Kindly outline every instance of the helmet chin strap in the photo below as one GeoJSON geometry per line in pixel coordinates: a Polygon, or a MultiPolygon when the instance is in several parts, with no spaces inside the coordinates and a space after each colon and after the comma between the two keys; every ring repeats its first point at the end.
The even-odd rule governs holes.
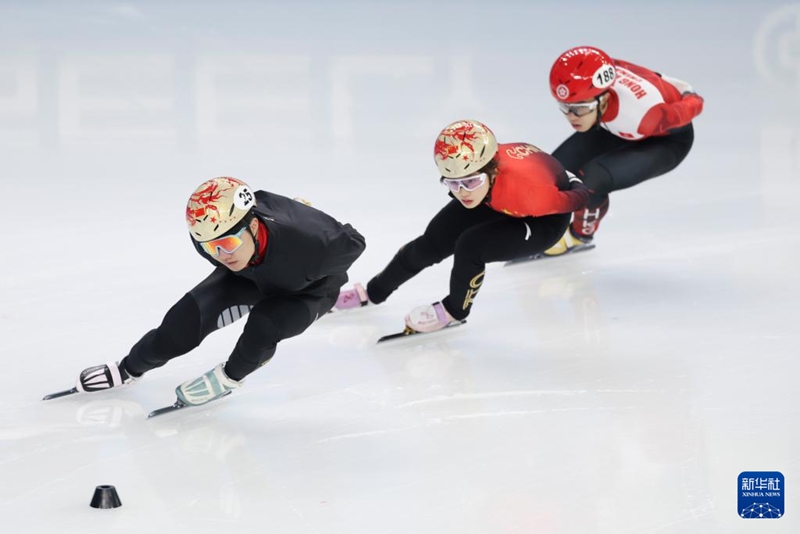
{"type": "Polygon", "coordinates": [[[497,165],[495,165],[488,174],[489,186],[486,194],[484,198],[481,203],[482,204],[486,203],[491,202],[492,193],[495,182],[498,172],[497,165]]]}
{"type": "Polygon", "coordinates": [[[254,233],[250,225],[252,224],[252,220],[257,220],[257,217],[254,216],[249,225],[248,223],[248,231],[251,235],[253,239],[254,243],[254,250],[253,254],[249,260],[247,265],[254,264],[258,261],[259,257],[259,252],[260,248],[258,239],[257,235],[259,234],[257,229],[254,233]]]}
{"type": "Polygon", "coordinates": [[[593,126],[596,130],[601,128],[601,120],[603,113],[601,109],[601,97],[608,93],[606,92],[596,96],[595,99],[597,103],[597,115],[596,120],[593,126]]]}

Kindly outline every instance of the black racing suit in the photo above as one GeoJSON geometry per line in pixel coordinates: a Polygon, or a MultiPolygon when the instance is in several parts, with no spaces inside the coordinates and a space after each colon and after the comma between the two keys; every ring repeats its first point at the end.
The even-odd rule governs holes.
{"type": "Polygon", "coordinates": [[[267,227],[268,239],[264,256],[258,264],[249,266],[238,272],[231,271],[211,258],[192,240],[198,252],[215,266],[215,270],[174,305],[167,313],[159,327],[148,332],[132,348],[122,364],[129,373],[138,376],[196,348],[211,332],[228,325],[249,313],[244,330],[226,363],[225,372],[231,379],[240,380],[264,364],[274,355],[277,343],[301,333],[333,307],[340,289],[349,280],[346,272],[366,248],[364,237],[348,224],[342,224],[321,211],[285,197],[264,191],[256,191],[255,216],[267,227]]]}
{"type": "Polygon", "coordinates": [[[575,133],[563,142],[552,154],[566,169],[579,176],[591,192],[586,208],[576,213],[572,223],[573,235],[592,237],[609,208],[609,193],[628,188],[655,177],[660,176],[676,168],[690,152],[694,137],[693,125],[689,124],[673,130],[666,136],[655,136],[636,141],[620,138],[602,128],[596,128],[584,133],[575,133]]]}

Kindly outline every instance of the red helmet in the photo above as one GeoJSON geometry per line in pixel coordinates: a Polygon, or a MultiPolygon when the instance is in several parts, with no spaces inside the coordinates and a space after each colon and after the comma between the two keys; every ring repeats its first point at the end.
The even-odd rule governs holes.
{"type": "Polygon", "coordinates": [[[588,46],[583,46],[570,49],[560,55],[551,68],[550,77],[550,88],[554,97],[561,102],[568,102],[572,103],[592,99],[606,91],[614,82],[616,75],[613,61],[604,51],[588,46]]]}

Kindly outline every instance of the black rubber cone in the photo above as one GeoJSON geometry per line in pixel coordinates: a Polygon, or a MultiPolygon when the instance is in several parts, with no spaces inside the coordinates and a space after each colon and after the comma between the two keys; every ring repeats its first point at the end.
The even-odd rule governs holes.
{"type": "Polygon", "coordinates": [[[115,487],[111,485],[101,485],[96,487],[90,506],[94,508],[104,509],[108,509],[120,507],[122,505],[115,487]]]}

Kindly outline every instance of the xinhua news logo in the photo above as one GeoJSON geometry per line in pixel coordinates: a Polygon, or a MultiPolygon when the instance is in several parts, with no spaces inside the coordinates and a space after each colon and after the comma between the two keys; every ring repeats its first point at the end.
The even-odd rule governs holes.
{"type": "Polygon", "coordinates": [[[741,472],[738,477],[738,512],[740,517],[747,519],[779,519],[785,514],[785,482],[783,474],[779,472],[741,472]]]}

